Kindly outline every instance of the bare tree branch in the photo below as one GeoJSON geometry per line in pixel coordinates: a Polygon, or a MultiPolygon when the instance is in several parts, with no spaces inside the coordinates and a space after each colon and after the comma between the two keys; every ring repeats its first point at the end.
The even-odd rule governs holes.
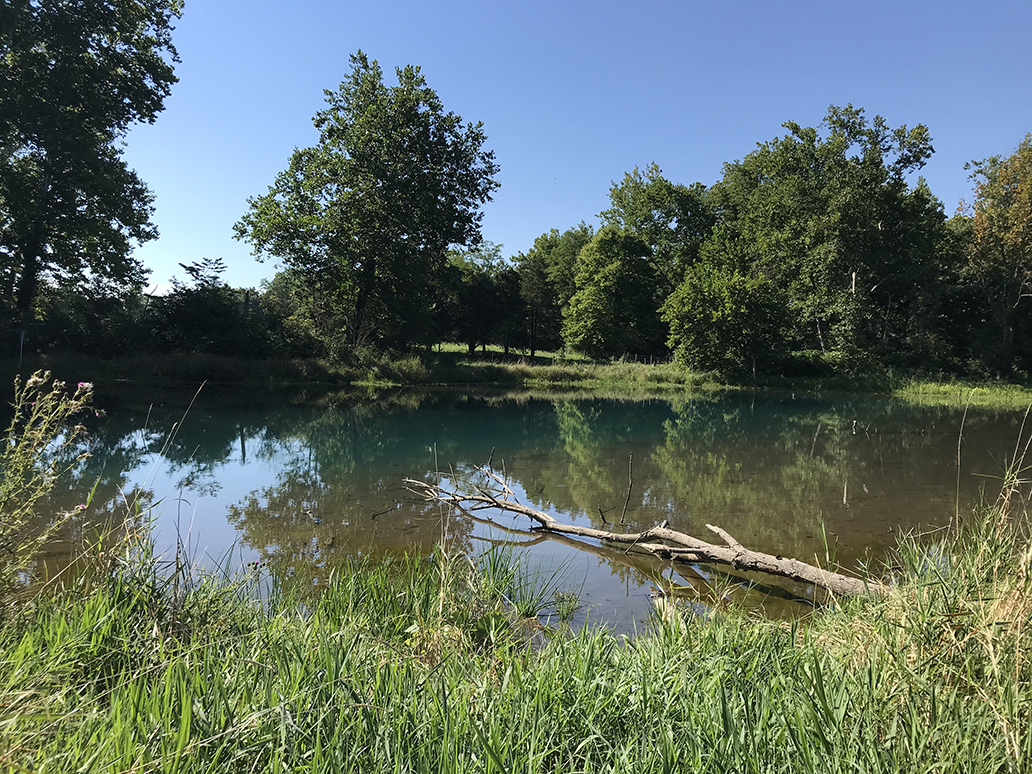
{"type": "Polygon", "coordinates": [[[516,501],[508,484],[492,471],[477,467],[478,471],[492,479],[503,488],[498,495],[476,486],[477,494],[466,494],[422,481],[405,479],[406,488],[428,500],[453,506],[463,514],[471,516],[471,511],[492,508],[528,517],[535,523],[531,530],[592,539],[611,544],[626,545],[626,552],[633,549],[666,559],[677,559],[728,565],[738,570],[756,571],[811,584],[842,596],[882,595],[887,588],[880,582],[845,575],[797,560],[747,549],[721,527],[706,525],[728,545],[711,544],[668,527],[667,522],[636,533],[622,533],[563,523],[549,514],[516,501]]]}

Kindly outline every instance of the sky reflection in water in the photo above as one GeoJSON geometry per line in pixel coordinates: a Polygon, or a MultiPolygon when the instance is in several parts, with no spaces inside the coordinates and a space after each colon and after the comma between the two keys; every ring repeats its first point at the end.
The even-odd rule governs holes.
{"type": "MultiPolygon", "coordinates": [[[[967,515],[982,496],[992,499],[1018,438],[1022,413],[972,409],[967,413],[959,472],[956,448],[963,410],[872,398],[831,399],[785,395],[656,398],[647,400],[509,396],[450,391],[389,394],[374,400],[341,397],[318,406],[292,405],[282,399],[253,401],[214,391],[201,395],[183,419],[189,396],[169,398],[161,404],[113,403],[89,442],[93,456],[54,494],[53,508],[70,508],[100,479],[88,516],[95,521],[124,516],[126,503],[137,492],[155,518],[154,540],[158,551],[171,551],[178,530],[199,564],[260,562],[320,580],[344,557],[361,553],[428,552],[440,540],[465,553],[481,553],[501,539],[527,543],[527,565],[549,576],[560,567],[567,586],[582,593],[589,618],[629,631],[648,616],[649,574],[671,569],[647,559],[579,549],[567,541],[508,535],[502,529],[528,526],[507,514],[492,516],[498,526],[481,525],[425,502],[404,488],[403,478],[460,475],[489,459],[510,478],[519,499],[575,523],[604,527],[599,511],[617,528],[636,532],[668,518],[674,528],[714,541],[704,524],[718,524],[750,548],[826,563],[825,531],[835,558],[846,567],[884,556],[900,531],[943,526],[958,512],[967,515]],[[618,522],[627,495],[629,461],[634,479],[622,527],[618,522]]],[[[807,589],[753,577],[760,585],[742,599],[778,615],[800,613],[784,596],[810,596],[807,589]]],[[[694,582],[707,595],[713,568],[679,568],[675,583],[694,582]]],[[[66,536],[70,544],[90,531],[81,521],[66,536]]],[[[57,546],[47,560],[59,564],[70,548],[57,546]]]]}

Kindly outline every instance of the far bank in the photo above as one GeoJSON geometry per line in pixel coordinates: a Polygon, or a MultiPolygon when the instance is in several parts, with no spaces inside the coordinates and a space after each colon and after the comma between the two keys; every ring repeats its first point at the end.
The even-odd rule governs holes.
{"type": "Polygon", "coordinates": [[[71,352],[26,356],[20,366],[13,358],[0,367],[0,378],[9,383],[17,373],[28,374],[44,368],[63,380],[89,381],[105,389],[123,386],[195,388],[203,384],[264,390],[304,390],[311,393],[330,392],[351,388],[375,390],[400,387],[494,387],[507,389],[595,391],[636,396],[651,393],[743,391],[774,391],[890,395],[919,403],[1011,408],[1032,405],[1032,389],[1018,381],[965,379],[947,374],[908,373],[881,368],[856,366],[834,368],[826,363],[809,361],[790,374],[723,374],[712,371],[694,371],[674,362],[595,361],[559,353],[545,353],[532,357],[489,350],[472,354],[444,345],[418,354],[398,355],[364,353],[348,362],[311,358],[289,359],[252,359],[186,352],[126,356],[108,359],[71,352]]]}

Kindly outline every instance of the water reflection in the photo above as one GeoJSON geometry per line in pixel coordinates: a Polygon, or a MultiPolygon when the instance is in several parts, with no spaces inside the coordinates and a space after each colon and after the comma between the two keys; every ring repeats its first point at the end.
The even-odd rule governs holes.
{"type": "MultiPolygon", "coordinates": [[[[573,522],[636,532],[668,518],[673,527],[710,540],[705,524],[718,524],[751,548],[825,562],[830,551],[846,567],[883,555],[898,531],[942,525],[973,506],[1012,456],[1022,417],[1019,413],[969,410],[959,469],[956,446],[963,413],[947,407],[917,407],[893,400],[853,398],[839,400],[770,395],[631,400],[439,391],[325,398],[316,405],[202,392],[184,417],[190,396],[168,396],[156,403],[111,402],[88,442],[92,456],[61,482],[48,507],[68,511],[96,486],[92,503],[46,559],[54,566],[97,524],[122,522],[128,512],[132,530],[153,514],[159,551],[184,534],[199,561],[261,561],[320,580],[340,559],[357,553],[425,550],[441,540],[467,553],[526,524],[498,515],[482,524],[426,503],[404,488],[404,477],[452,477],[491,458],[523,500],[573,522]]],[[[649,579],[663,576],[707,594],[714,571],[704,567],[670,567],[596,546],[585,552],[567,541],[523,537],[539,564],[570,562],[568,575],[595,608],[591,615],[630,628],[646,614],[649,579]]],[[[755,584],[749,600],[776,609],[785,597],[811,597],[810,589],[773,586],[769,579],[723,578],[736,589],[743,580],[755,584]]]]}

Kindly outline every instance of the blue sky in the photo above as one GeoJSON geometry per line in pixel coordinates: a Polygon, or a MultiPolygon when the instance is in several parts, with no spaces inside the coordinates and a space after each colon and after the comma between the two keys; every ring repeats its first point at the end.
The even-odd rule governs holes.
{"type": "Polygon", "coordinates": [[[359,49],[379,61],[390,84],[395,66],[418,65],[447,108],[468,120],[482,122],[501,168],[501,187],[484,210],[483,234],[509,255],[529,249],[535,237],[552,228],[564,230],[605,210],[611,182],[655,160],[673,182],[711,184],[720,178],[722,163],[740,159],[762,142],[784,133],[784,120],[814,127],[830,105],[852,103],[893,126],[927,124],[936,152],[921,173],[951,214],[972,189],[964,162],[1011,152],[1032,128],[1031,4],[1030,0],[853,2],[685,0],[677,2],[432,2],[313,0],[188,0],[174,38],[182,60],[176,71],[180,79],[155,124],[137,127],[128,135],[125,158],[154,191],[159,239],[139,248],[136,255],[152,270],[151,285],[184,276],[177,263],[222,257],[229,266],[225,279],[234,286],[256,286],[275,272],[275,262],[258,263],[232,235],[232,225],[246,211],[246,198],[264,193],[293,151],[318,140],[310,119],[323,106],[323,90],[336,87],[349,69],[349,55],[359,49]]]}

